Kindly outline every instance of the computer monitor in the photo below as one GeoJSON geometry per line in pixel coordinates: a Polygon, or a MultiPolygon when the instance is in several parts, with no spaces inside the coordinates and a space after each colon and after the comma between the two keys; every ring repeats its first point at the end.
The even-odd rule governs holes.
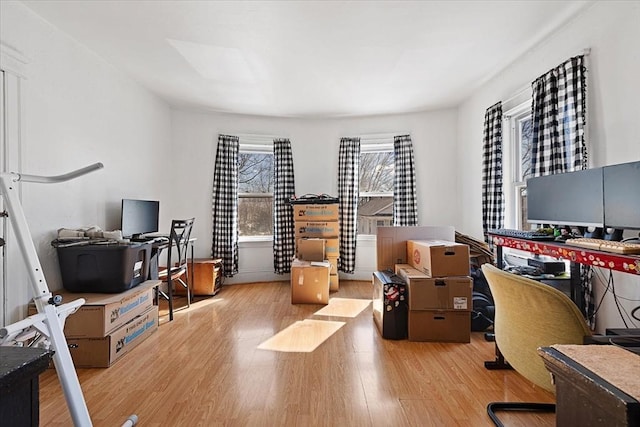
{"type": "Polygon", "coordinates": [[[148,233],[158,232],[159,222],[159,201],[142,200],[126,199],[122,199],[121,218],[121,230],[124,238],[136,237],[148,233]]]}
{"type": "Polygon", "coordinates": [[[603,202],[603,172],[602,167],[577,171],[531,178],[527,182],[527,222],[531,224],[544,224],[583,227],[603,227],[604,223],[603,202]]]}
{"type": "Polygon", "coordinates": [[[640,230],[640,161],[635,162],[606,166],[603,168],[604,188],[604,220],[605,226],[618,229],[629,229],[640,230]]]}

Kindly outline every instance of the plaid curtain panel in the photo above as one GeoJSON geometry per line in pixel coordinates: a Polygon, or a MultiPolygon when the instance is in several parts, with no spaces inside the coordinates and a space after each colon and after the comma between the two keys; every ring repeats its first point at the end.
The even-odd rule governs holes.
{"type": "Polygon", "coordinates": [[[273,231],[274,272],[278,274],[290,273],[291,261],[295,253],[294,225],[293,218],[293,208],[289,202],[290,197],[295,196],[294,170],[291,146],[289,139],[275,139],[273,148],[274,156],[274,193],[273,214],[274,218],[273,231]]]}
{"type": "Polygon", "coordinates": [[[502,106],[500,101],[486,110],[484,122],[482,178],[482,207],[483,229],[485,237],[485,241],[491,245],[490,240],[486,234],[489,229],[503,228],[504,210],[503,181],[502,164],[502,106]]]}
{"type": "Polygon", "coordinates": [[[214,171],[212,212],[213,216],[212,258],[221,258],[225,276],[232,276],[238,272],[238,164],[239,140],[238,136],[219,135],[214,171]]]}
{"type": "Polygon", "coordinates": [[[360,147],[360,138],[341,138],[339,150],[338,181],[339,213],[340,225],[340,248],[339,271],[349,273],[353,273],[355,269],[357,228],[357,210],[359,194],[359,169],[360,147]]]}
{"type": "Polygon", "coordinates": [[[417,206],[416,193],[415,170],[412,143],[410,135],[394,136],[394,158],[395,166],[394,189],[393,218],[393,222],[394,226],[417,226],[417,206]]]}
{"type": "MultiPolygon", "coordinates": [[[[588,158],[584,134],[586,123],[586,69],[583,55],[572,58],[538,78],[532,84],[533,93],[532,106],[532,121],[533,125],[531,166],[533,176],[541,176],[586,169],[588,158]]],[[[591,328],[595,329],[594,303],[593,287],[591,282],[592,274],[590,266],[580,265],[580,275],[584,301],[584,314],[591,328]]]]}
{"type": "Polygon", "coordinates": [[[584,56],[578,56],[569,60],[536,79],[532,84],[533,91],[532,110],[532,121],[533,125],[531,167],[533,176],[539,176],[585,169],[587,165],[587,153],[584,137],[584,130],[586,122],[586,69],[584,65],[584,56]]]}

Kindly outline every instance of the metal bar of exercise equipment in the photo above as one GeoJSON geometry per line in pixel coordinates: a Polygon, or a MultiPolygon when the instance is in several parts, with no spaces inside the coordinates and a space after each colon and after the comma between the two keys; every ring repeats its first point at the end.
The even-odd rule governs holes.
{"type": "MultiPolygon", "coordinates": [[[[66,317],[74,312],[85,303],[84,298],[60,305],[62,298],[52,296],[47,284],[27,223],[21,203],[19,199],[16,185],[19,181],[38,183],[57,183],[73,179],[103,168],[103,163],[96,163],[63,175],[49,177],[14,173],[0,173],[0,188],[13,229],[30,277],[38,314],[29,317],[0,329],[0,345],[15,342],[16,339],[39,335],[35,342],[38,346],[46,346],[55,351],[53,358],[56,369],[74,425],[78,427],[93,426],[63,330],[66,317]]],[[[131,415],[122,426],[134,426],[137,422],[137,416],[131,415]]]]}

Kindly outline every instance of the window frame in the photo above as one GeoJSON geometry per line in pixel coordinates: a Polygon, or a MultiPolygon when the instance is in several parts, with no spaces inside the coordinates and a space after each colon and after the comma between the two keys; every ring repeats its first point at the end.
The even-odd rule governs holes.
{"type": "MultiPolygon", "coordinates": [[[[258,137],[240,137],[239,146],[239,153],[248,154],[265,154],[273,156],[273,139],[262,138],[258,137]],[[242,142],[244,141],[250,140],[252,142],[242,142]]],[[[240,219],[238,216],[238,236],[239,242],[260,241],[268,241],[273,240],[273,234],[267,235],[244,235],[240,234],[240,219]]],[[[273,200],[274,195],[272,190],[270,193],[245,193],[238,190],[238,198],[237,203],[240,204],[240,199],[263,198],[270,198],[273,200]]],[[[273,209],[271,212],[271,219],[273,224],[273,209]]]]}
{"type": "MultiPolygon", "coordinates": [[[[388,153],[386,152],[394,153],[394,136],[379,136],[377,137],[361,137],[360,157],[362,154],[377,153],[388,153]]],[[[358,192],[358,199],[366,197],[391,197],[393,200],[393,189],[389,192],[361,192],[359,187],[358,192]]],[[[374,239],[376,234],[358,232],[358,239],[362,238],[363,240],[374,239]]],[[[404,133],[398,133],[399,136],[404,133]]]]}
{"type": "Polygon", "coordinates": [[[520,125],[523,120],[530,119],[531,111],[531,97],[525,101],[510,109],[504,114],[503,129],[503,134],[507,136],[505,145],[503,143],[504,153],[503,160],[508,159],[509,163],[508,167],[503,167],[503,185],[508,186],[507,191],[504,191],[505,197],[505,225],[507,228],[520,229],[531,229],[530,225],[523,219],[523,207],[521,195],[522,191],[526,191],[526,180],[522,179],[521,144],[520,125]]]}

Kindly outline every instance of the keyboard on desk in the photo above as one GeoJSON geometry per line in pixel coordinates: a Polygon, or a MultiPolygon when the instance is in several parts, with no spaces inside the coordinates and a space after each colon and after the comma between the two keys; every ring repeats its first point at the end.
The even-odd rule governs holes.
{"type": "Polygon", "coordinates": [[[640,254],[640,243],[624,242],[590,238],[572,238],[565,241],[565,245],[575,246],[590,249],[621,254],[640,254]]]}
{"type": "Polygon", "coordinates": [[[524,231],[526,230],[504,229],[491,229],[487,231],[490,234],[502,236],[507,237],[524,239],[533,240],[544,240],[549,241],[556,239],[553,235],[538,231],[530,230],[524,231]]]}

